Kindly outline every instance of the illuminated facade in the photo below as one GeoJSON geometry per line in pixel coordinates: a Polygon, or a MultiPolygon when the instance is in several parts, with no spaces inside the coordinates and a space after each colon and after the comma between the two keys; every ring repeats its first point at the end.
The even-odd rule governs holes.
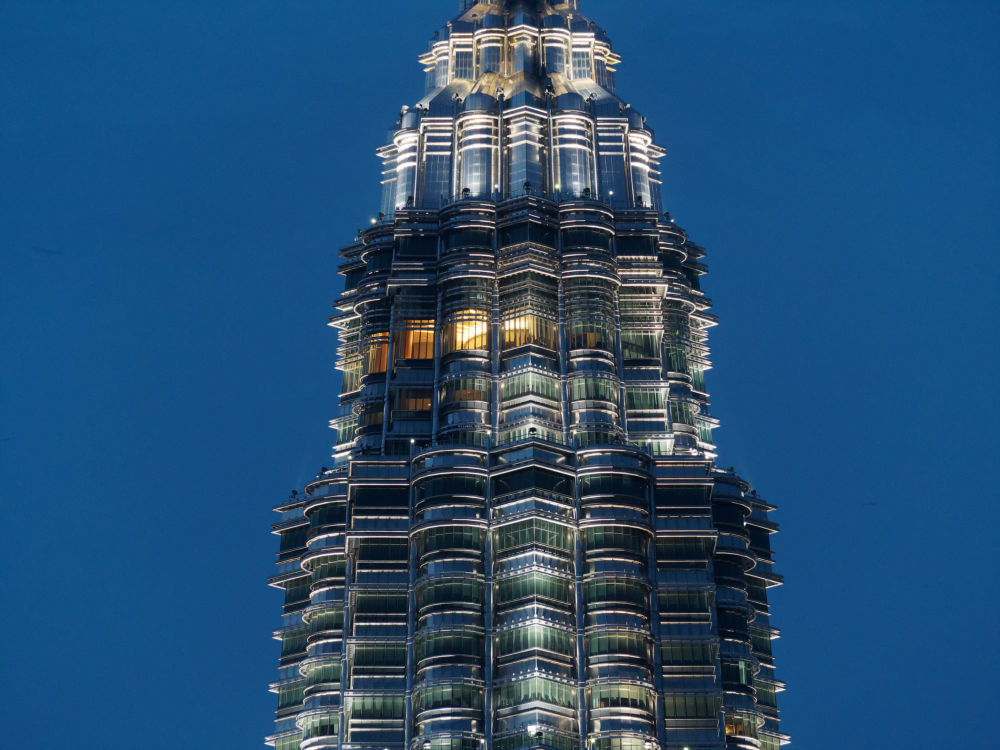
{"type": "Polygon", "coordinates": [[[785,740],[779,729],[767,590],[781,582],[772,569],[770,506],[730,470],[717,469],[704,372],[709,368],[707,334],[715,322],[700,286],[703,251],[662,211],[658,165],[663,154],[641,114],[616,96],[613,70],[619,61],[605,34],[570,2],[463,2],[461,15],[437,33],[421,60],[428,78],[425,97],[402,112],[390,142],[382,148],[382,212],[342,253],[345,288],[333,317],[343,378],[332,467],[281,506],[279,570],[271,582],[284,590],[277,724],[270,741],[279,750],[722,750],[775,750],[785,740]]]}

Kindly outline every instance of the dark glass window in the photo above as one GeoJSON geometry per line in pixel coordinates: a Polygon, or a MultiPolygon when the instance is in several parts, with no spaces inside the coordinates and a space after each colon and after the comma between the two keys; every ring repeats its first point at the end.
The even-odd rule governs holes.
{"type": "Polygon", "coordinates": [[[432,236],[403,236],[396,239],[397,252],[397,258],[432,258],[436,256],[437,252],[437,238],[432,236]]]}
{"type": "Polygon", "coordinates": [[[609,251],[611,242],[611,235],[597,230],[589,229],[568,229],[563,231],[563,246],[564,250],[568,249],[585,248],[597,248],[609,251]]]}
{"type": "Polygon", "coordinates": [[[638,477],[621,474],[595,474],[580,477],[580,495],[628,495],[641,498],[645,497],[646,481],[638,477]]]}
{"type": "Polygon", "coordinates": [[[553,228],[531,222],[526,222],[501,229],[501,245],[505,247],[529,242],[551,247],[555,247],[555,232],[553,228]]]}
{"type": "Polygon", "coordinates": [[[357,486],[352,489],[353,508],[409,508],[409,491],[407,487],[373,486],[357,486]]]}
{"type": "Polygon", "coordinates": [[[417,485],[416,490],[418,502],[431,497],[446,496],[469,496],[480,499],[485,497],[485,481],[484,477],[465,475],[450,475],[421,481],[417,485]]]}
{"type": "Polygon", "coordinates": [[[562,474],[532,467],[508,473],[496,478],[494,482],[494,495],[496,496],[535,488],[559,493],[572,496],[572,479],[562,474]]]}
{"type": "Polygon", "coordinates": [[[621,256],[655,256],[658,251],[658,237],[648,236],[623,236],[619,235],[616,240],[617,254],[621,256]]]}
{"type": "Polygon", "coordinates": [[[447,249],[466,248],[471,247],[492,248],[493,244],[493,230],[476,228],[464,228],[450,231],[447,235],[445,243],[447,249]]]}
{"type": "Polygon", "coordinates": [[[569,551],[572,547],[572,533],[569,528],[555,523],[539,519],[529,519],[500,527],[496,532],[496,543],[498,552],[505,552],[525,546],[537,544],[565,551],[569,551]]]}

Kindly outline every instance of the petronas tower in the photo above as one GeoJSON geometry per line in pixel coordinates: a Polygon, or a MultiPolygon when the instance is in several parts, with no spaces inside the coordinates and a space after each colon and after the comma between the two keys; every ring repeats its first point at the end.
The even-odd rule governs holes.
{"type": "Polygon", "coordinates": [[[381,157],[381,207],[341,254],[344,288],[330,320],[338,335],[342,390],[331,424],[337,437],[329,467],[280,506],[278,572],[270,581],[284,591],[276,726],[268,742],[280,750],[709,750],[775,750],[787,740],[779,728],[768,590],[782,581],[772,570],[770,506],[731,469],[717,468],[706,382],[710,301],[700,290],[704,253],[665,212],[660,192],[660,149],[646,118],[616,91],[614,72],[620,61],[603,29],[583,15],[576,1],[515,0],[466,3],[458,16],[435,34],[420,62],[426,73],[425,96],[402,111],[381,157]]]}

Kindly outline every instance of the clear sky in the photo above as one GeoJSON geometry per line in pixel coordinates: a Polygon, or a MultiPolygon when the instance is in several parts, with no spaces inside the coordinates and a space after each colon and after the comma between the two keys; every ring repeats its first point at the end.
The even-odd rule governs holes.
{"type": "MultiPolygon", "coordinates": [[[[416,59],[434,29],[453,16],[458,1],[230,0],[0,0],[0,641],[2,746],[43,750],[258,748],[270,727],[279,594],[264,587],[276,549],[270,510],[325,464],[339,378],[333,374],[334,334],[323,325],[339,288],[336,253],[378,208],[376,149],[402,105],[419,99],[424,81],[416,59]]],[[[995,713],[998,620],[996,471],[998,232],[1000,5],[990,0],[645,0],[583,0],[582,10],[607,29],[623,58],[619,93],[649,118],[665,148],[665,204],[709,254],[707,288],[719,316],[710,381],[723,465],[733,464],[780,508],[776,555],[788,583],[775,597],[779,675],[790,684],[780,703],[797,748],[984,749],[995,713]]]]}

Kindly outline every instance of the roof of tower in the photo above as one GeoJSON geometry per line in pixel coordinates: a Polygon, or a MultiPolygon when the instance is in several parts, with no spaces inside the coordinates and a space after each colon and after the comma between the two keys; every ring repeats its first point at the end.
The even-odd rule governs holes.
{"type": "MultiPolygon", "coordinates": [[[[536,73],[517,72],[509,76],[497,73],[484,73],[475,80],[452,78],[448,84],[430,92],[417,103],[417,107],[428,111],[430,115],[450,115],[454,113],[457,100],[468,109],[493,109],[502,90],[505,101],[514,106],[529,105],[544,107],[548,96],[556,97],[560,109],[584,109],[584,102],[591,102],[594,109],[613,116],[625,110],[627,105],[615,95],[591,78],[575,79],[561,72],[540,71],[536,73]]],[[[563,29],[579,33],[593,32],[596,40],[609,43],[605,31],[579,13],[577,0],[495,0],[488,2],[462,0],[460,15],[436,33],[432,44],[452,37],[457,34],[472,34],[479,30],[493,28],[500,30],[517,26],[529,26],[541,29],[563,29]]]]}

